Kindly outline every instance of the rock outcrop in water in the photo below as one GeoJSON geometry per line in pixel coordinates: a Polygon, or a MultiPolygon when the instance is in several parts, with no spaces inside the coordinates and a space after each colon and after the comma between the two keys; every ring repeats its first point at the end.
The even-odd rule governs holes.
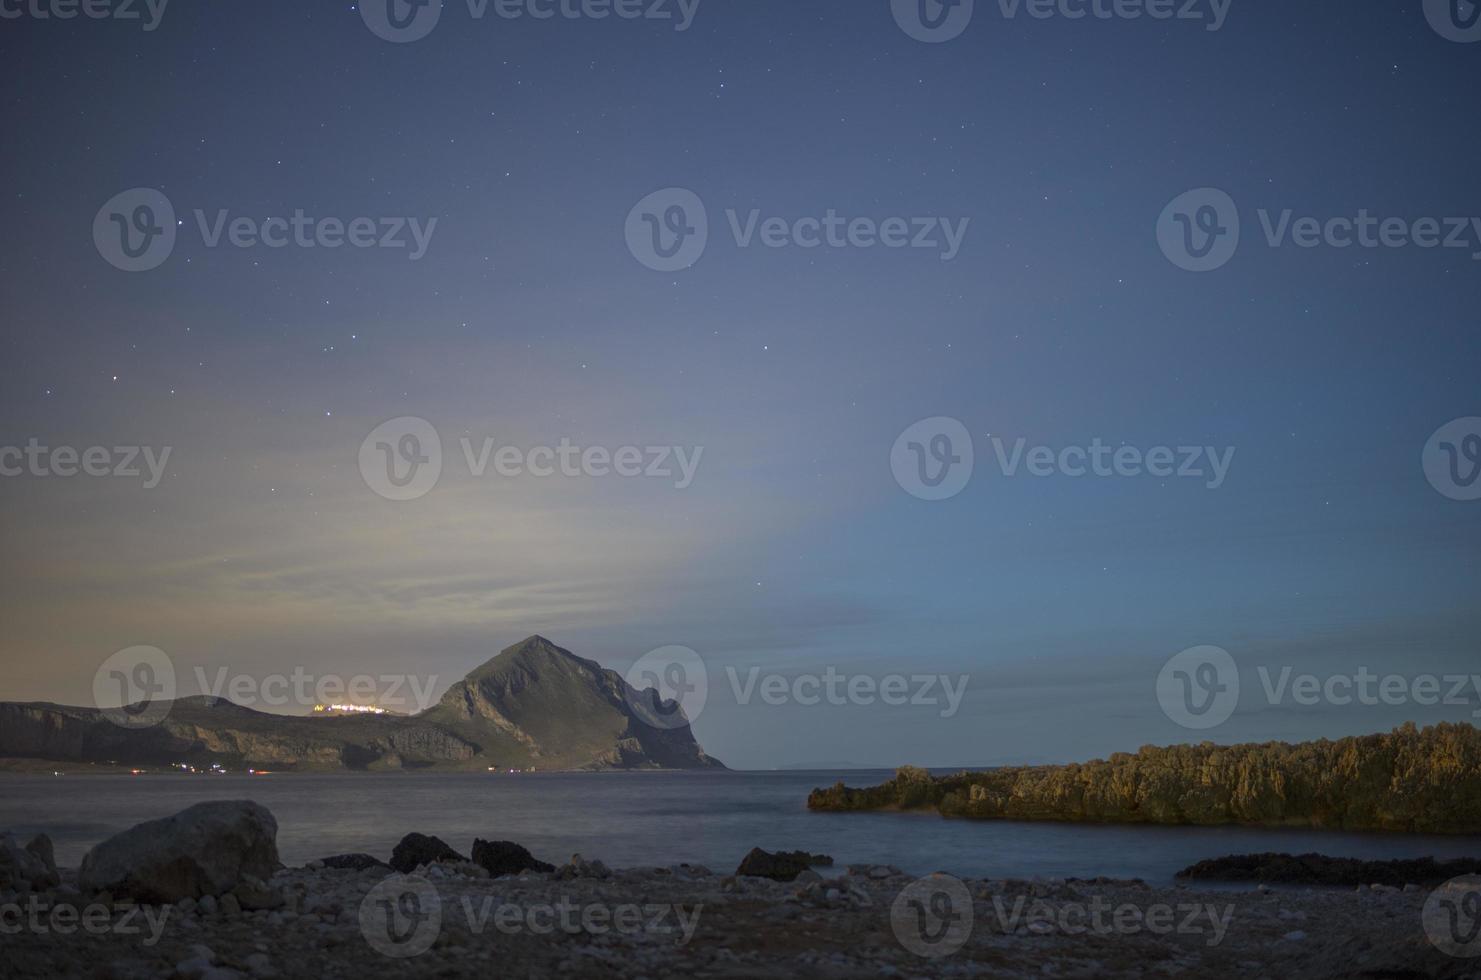
{"type": "Polygon", "coordinates": [[[471,853],[472,861],[494,877],[519,874],[524,871],[551,872],[555,870],[554,866],[538,860],[525,848],[517,843],[506,841],[487,841],[475,838],[471,853]]]}
{"type": "Polygon", "coordinates": [[[913,767],[901,768],[890,782],[864,789],[841,784],[812,791],[807,804],[813,810],[935,809],[945,816],[968,818],[1211,825],[1230,824],[1441,833],[1481,833],[1481,732],[1471,725],[1443,723],[1420,730],[1410,723],[1388,733],[1313,742],[1151,747],[1083,764],[1008,768],[938,777],[913,767]]]}
{"type": "Polygon", "coordinates": [[[1432,887],[1458,877],[1481,874],[1481,858],[1438,861],[1432,858],[1385,860],[1363,860],[1310,853],[1301,855],[1267,853],[1235,855],[1201,861],[1177,873],[1177,878],[1192,880],[1335,886],[1432,887]]]}
{"type": "Polygon", "coordinates": [[[830,866],[834,861],[827,855],[811,854],[804,851],[779,852],[771,853],[756,846],[743,858],[736,871],[736,876],[747,876],[762,877],[778,881],[793,881],[803,872],[815,865],[830,866]]]}
{"type": "Polygon", "coordinates": [[[395,847],[389,862],[390,867],[401,873],[409,873],[419,866],[445,861],[457,863],[469,860],[439,838],[414,832],[405,835],[395,847]]]}
{"type": "Polygon", "coordinates": [[[62,763],[89,763],[160,768],[178,763],[277,770],[550,769],[725,768],[702,751],[688,725],[661,729],[646,725],[629,707],[638,697],[621,676],[535,635],[505,650],[452,686],[437,705],[415,716],[365,714],[292,716],[260,712],[214,696],[175,699],[163,721],[152,727],[133,729],[117,726],[98,709],[42,703],[0,703],[0,757],[62,763]]]}

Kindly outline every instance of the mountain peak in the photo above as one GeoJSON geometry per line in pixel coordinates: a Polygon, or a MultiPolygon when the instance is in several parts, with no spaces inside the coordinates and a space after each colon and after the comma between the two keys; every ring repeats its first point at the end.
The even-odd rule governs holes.
{"type": "Polygon", "coordinates": [[[535,677],[553,674],[599,676],[603,670],[598,663],[582,658],[537,633],[503,649],[503,650],[467,674],[463,680],[467,683],[478,683],[491,680],[505,682],[514,677],[535,677]]]}
{"type": "Polygon", "coordinates": [[[502,650],[500,655],[516,655],[534,653],[558,653],[573,656],[569,651],[562,648],[540,634],[533,634],[528,637],[502,650]]]}

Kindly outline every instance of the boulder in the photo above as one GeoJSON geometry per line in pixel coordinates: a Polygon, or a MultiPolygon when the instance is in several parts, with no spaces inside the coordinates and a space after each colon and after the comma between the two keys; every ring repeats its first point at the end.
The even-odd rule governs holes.
{"type": "Polygon", "coordinates": [[[195,805],[170,817],[142,823],[101,843],[84,855],[78,879],[83,892],[109,891],[114,897],[129,897],[142,902],[164,904],[227,893],[249,876],[264,880],[271,877],[280,866],[276,844],[277,823],[268,809],[250,801],[213,801],[195,805]]]}
{"type": "Polygon", "coordinates": [[[323,858],[318,863],[324,868],[339,870],[347,870],[360,871],[368,869],[388,868],[387,864],[371,855],[362,853],[349,853],[323,858]]]}
{"type": "Polygon", "coordinates": [[[57,867],[55,862],[53,845],[49,837],[44,834],[38,834],[25,846],[25,850],[40,860],[53,875],[57,875],[57,867]]]}
{"type": "Polygon", "coordinates": [[[573,855],[570,862],[559,869],[558,877],[563,880],[567,880],[579,878],[591,878],[604,879],[612,876],[610,871],[601,860],[587,861],[578,853],[573,855]]]}
{"type": "Polygon", "coordinates": [[[758,847],[747,854],[735,872],[737,876],[752,876],[787,882],[793,881],[803,871],[814,865],[830,865],[834,862],[830,856],[810,854],[804,851],[770,853],[758,847]]]}
{"type": "Polygon", "coordinates": [[[438,838],[414,833],[405,836],[394,848],[390,862],[391,868],[404,874],[410,873],[420,866],[443,861],[459,862],[468,860],[438,838]]]}
{"type": "Polygon", "coordinates": [[[554,866],[538,860],[523,846],[507,841],[487,841],[475,839],[472,851],[473,862],[486,870],[491,876],[516,875],[523,871],[554,872],[554,866]]]}
{"type": "Polygon", "coordinates": [[[51,842],[45,835],[38,835],[23,847],[11,833],[0,834],[0,891],[7,890],[25,891],[30,890],[42,891],[57,886],[60,880],[54,860],[51,842]]]}

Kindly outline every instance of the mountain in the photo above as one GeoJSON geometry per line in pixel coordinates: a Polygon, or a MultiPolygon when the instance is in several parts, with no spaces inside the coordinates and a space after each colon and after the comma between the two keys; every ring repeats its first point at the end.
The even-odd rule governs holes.
{"type": "Polygon", "coordinates": [[[654,727],[635,716],[631,706],[641,697],[619,674],[577,656],[537,635],[508,648],[452,686],[435,706],[418,716],[505,758],[529,758],[528,764],[544,768],[618,769],[637,768],[725,768],[700,749],[688,724],[673,728],[654,727]]]}
{"type": "Polygon", "coordinates": [[[723,764],[703,753],[681,712],[677,727],[655,728],[635,716],[630,706],[642,697],[621,676],[535,635],[505,650],[452,686],[438,704],[417,715],[338,715],[287,716],[257,711],[217,697],[190,697],[174,700],[164,721],[150,728],[128,729],[112,724],[99,709],[51,704],[0,702],[0,756],[60,763],[104,763],[150,767],[178,764],[278,770],[501,769],[724,769],[723,764]]]}

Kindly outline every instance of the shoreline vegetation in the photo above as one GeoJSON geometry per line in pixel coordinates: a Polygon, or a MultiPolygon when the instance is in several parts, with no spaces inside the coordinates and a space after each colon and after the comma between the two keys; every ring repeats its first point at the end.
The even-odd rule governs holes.
{"type": "Polygon", "coordinates": [[[874,787],[850,788],[842,782],[810,792],[807,805],[813,811],[933,810],[947,818],[1181,825],[1236,825],[1340,830],[1448,834],[1481,833],[1481,730],[1465,723],[1441,723],[1421,729],[1408,722],[1391,732],[1293,744],[1280,742],[1220,745],[1145,746],[1138,751],[1080,764],[1016,767],[938,776],[911,765],[898,769],[894,778],[874,787]]]}

